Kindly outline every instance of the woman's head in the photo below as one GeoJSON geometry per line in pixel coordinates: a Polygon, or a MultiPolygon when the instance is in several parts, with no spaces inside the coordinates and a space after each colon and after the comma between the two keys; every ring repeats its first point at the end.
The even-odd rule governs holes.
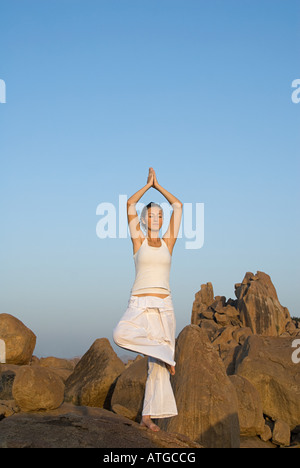
{"type": "Polygon", "coordinates": [[[163,222],[163,211],[162,207],[158,204],[154,202],[150,202],[149,204],[144,207],[141,213],[141,223],[140,221],[141,226],[145,232],[146,233],[148,232],[148,228],[151,230],[155,231],[159,231],[161,229],[163,222]]]}

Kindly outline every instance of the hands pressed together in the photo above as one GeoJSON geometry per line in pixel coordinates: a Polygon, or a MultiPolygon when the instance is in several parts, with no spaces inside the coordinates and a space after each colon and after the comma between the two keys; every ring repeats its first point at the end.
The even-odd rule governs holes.
{"type": "Polygon", "coordinates": [[[157,188],[159,184],[158,184],[155,172],[153,168],[151,167],[150,166],[149,170],[147,182],[147,184],[151,184],[152,187],[157,188]]]}

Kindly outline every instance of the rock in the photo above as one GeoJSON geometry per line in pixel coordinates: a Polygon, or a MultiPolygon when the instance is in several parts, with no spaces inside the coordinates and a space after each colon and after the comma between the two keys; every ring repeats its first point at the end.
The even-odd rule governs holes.
{"type": "MultiPolygon", "coordinates": [[[[59,409],[43,413],[19,413],[0,421],[0,448],[122,448],[126,449],[149,448],[176,448],[180,449],[191,448],[202,448],[201,446],[184,435],[175,433],[168,433],[164,431],[155,432],[110,411],[100,408],[76,406],[64,403],[59,409]]],[[[104,463],[100,453],[99,463],[104,463]]]]}
{"type": "Polygon", "coordinates": [[[249,327],[245,327],[239,328],[235,327],[237,328],[233,331],[233,337],[237,342],[238,344],[243,345],[247,337],[253,334],[250,328],[249,327]]]}
{"type": "Polygon", "coordinates": [[[73,403],[77,405],[84,406],[103,407],[110,410],[110,401],[116,380],[125,369],[124,364],[114,351],[107,337],[96,340],[85,354],[80,360],[76,366],[73,372],[66,381],[65,396],[65,401],[73,403]]]}
{"type": "Polygon", "coordinates": [[[263,431],[260,435],[261,440],[265,442],[271,440],[272,436],[272,431],[269,425],[267,424],[265,424],[263,431]]]}
{"type": "Polygon", "coordinates": [[[118,414],[121,414],[135,421],[140,420],[144,398],[145,386],[147,378],[148,362],[148,357],[146,356],[138,360],[133,363],[122,373],[118,379],[112,395],[111,403],[111,407],[114,412],[118,414]]]}
{"type": "Polygon", "coordinates": [[[226,372],[226,373],[229,377],[235,373],[235,362],[236,356],[238,353],[240,346],[234,341],[236,340],[232,340],[228,343],[223,343],[217,346],[219,355],[223,362],[226,372]]]}
{"type": "Polygon", "coordinates": [[[66,369],[72,371],[74,370],[75,366],[75,364],[73,360],[63,359],[55,357],[48,357],[44,358],[40,358],[39,363],[42,367],[48,367],[53,368],[66,369]]]}
{"type": "Polygon", "coordinates": [[[286,325],[291,319],[287,308],[282,306],[279,302],[275,288],[272,283],[269,275],[258,270],[255,276],[252,272],[247,272],[242,283],[235,285],[235,294],[238,300],[237,305],[243,325],[250,328],[254,334],[269,336],[280,336],[285,330],[286,325]]]}
{"type": "Polygon", "coordinates": [[[253,448],[261,448],[266,449],[277,448],[277,446],[269,441],[263,441],[257,436],[255,437],[241,437],[241,441],[240,448],[248,448],[246,449],[253,448]]]}
{"type": "Polygon", "coordinates": [[[29,364],[36,344],[36,335],[18,319],[11,315],[3,313],[5,314],[0,314],[0,339],[5,342],[6,363],[12,364],[23,365],[29,364]]]}
{"type": "Polygon", "coordinates": [[[15,376],[14,372],[9,370],[3,371],[2,372],[0,368],[0,400],[9,400],[13,399],[12,394],[12,388],[15,376]]]}
{"type": "Polygon", "coordinates": [[[212,345],[205,331],[198,326],[193,324],[185,327],[177,337],[175,350],[176,372],[174,376],[170,376],[179,415],[171,418],[158,419],[157,425],[165,430],[184,434],[201,445],[210,448],[234,448],[239,447],[239,435],[240,431],[238,419],[238,403],[235,389],[226,374],[224,366],[217,352],[212,345]]]}
{"type": "Polygon", "coordinates": [[[290,444],[291,435],[290,430],[289,424],[281,420],[276,420],[274,426],[272,438],[272,442],[277,445],[282,446],[289,446],[290,444]]]}
{"type": "Polygon", "coordinates": [[[198,291],[195,295],[195,299],[193,305],[192,311],[191,322],[193,324],[199,324],[200,317],[201,313],[206,311],[209,306],[213,303],[214,299],[213,289],[211,281],[207,283],[201,285],[200,291],[198,291]]]}
{"type": "Polygon", "coordinates": [[[208,338],[209,336],[210,341],[213,341],[214,338],[218,332],[218,330],[222,327],[212,320],[205,319],[201,319],[199,322],[199,326],[206,331],[208,338]]]}
{"type": "Polygon", "coordinates": [[[48,368],[53,372],[57,374],[63,381],[65,383],[69,377],[73,372],[76,364],[75,364],[74,360],[63,359],[54,357],[49,357],[45,358],[40,358],[39,363],[40,366],[48,368]]]}
{"type": "Polygon", "coordinates": [[[0,400],[0,422],[3,418],[8,417],[19,411],[19,410],[14,400],[0,400]]]}
{"type": "Polygon", "coordinates": [[[64,397],[64,385],[61,379],[55,374],[48,369],[37,366],[22,366],[17,373],[13,383],[12,392],[14,400],[21,410],[25,412],[47,410],[56,409],[62,404],[64,397]]]}
{"type": "Polygon", "coordinates": [[[246,379],[237,375],[233,375],[229,377],[236,390],[238,401],[238,412],[241,436],[253,437],[254,436],[263,434],[265,426],[263,415],[262,405],[259,394],[255,387],[246,379]]]}
{"type": "Polygon", "coordinates": [[[293,363],[291,356],[293,351],[292,344],[294,338],[276,337],[265,337],[253,335],[247,338],[244,344],[241,348],[236,358],[236,366],[235,373],[249,380],[256,388],[259,392],[263,408],[263,413],[269,417],[274,421],[278,419],[282,420],[289,424],[291,431],[300,425],[300,380],[299,365],[293,363]]]}

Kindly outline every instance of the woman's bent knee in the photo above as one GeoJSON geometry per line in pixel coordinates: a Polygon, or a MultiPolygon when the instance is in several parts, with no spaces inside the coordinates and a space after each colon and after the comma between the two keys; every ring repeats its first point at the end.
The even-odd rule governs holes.
{"type": "Polygon", "coordinates": [[[122,330],[120,326],[118,325],[114,328],[113,333],[113,339],[115,343],[119,346],[121,346],[124,342],[124,340],[122,338],[122,330]]]}

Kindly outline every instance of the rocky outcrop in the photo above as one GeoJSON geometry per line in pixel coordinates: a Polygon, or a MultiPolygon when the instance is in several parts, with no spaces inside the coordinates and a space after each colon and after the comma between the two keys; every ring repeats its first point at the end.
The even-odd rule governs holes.
{"type": "Polygon", "coordinates": [[[235,284],[235,294],[237,298],[234,300],[230,298],[226,300],[225,296],[213,296],[213,288],[211,283],[201,285],[201,290],[195,294],[195,298],[192,312],[191,323],[198,324],[203,327],[209,329],[211,333],[215,333],[219,328],[231,326],[236,326],[240,328],[248,328],[252,333],[267,336],[279,336],[286,332],[292,334],[296,332],[296,327],[291,318],[288,309],[280,304],[275,288],[271,281],[270,276],[265,273],[258,271],[255,276],[251,271],[246,273],[242,282],[235,284]]]}
{"type": "Polygon", "coordinates": [[[125,369],[124,363],[120,360],[112,348],[108,339],[102,338],[95,341],[90,348],[80,360],[72,373],[66,382],[65,395],[65,401],[74,403],[75,405],[99,407],[110,409],[110,401],[116,379],[125,369]]]}
{"type": "Polygon", "coordinates": [[[182,330],[177,339],[175,352],[176,374],[170,377],[178,410],[178,416],[159,420],[158,425],[167,431],[184,433],[197,442],[209,448],[238,448],[240,441],[240,432],[238,416],[238,402],[234,386],[230,381],[227,375],[222,361],[203,330],[195,325],[189,325],[182,330]]]}
{"type": "Polygon", "coordinates": [[[9,314],[2,313],[0,316],[0,339],[5,350],[5,362],[10,364],[23,365],[29,364],[36,344],[36,335],[17,318],[9,314]]]}
{"type": "Polygon", "coordinates": [[[238,399],[238,412],[242,441],[248,443],[254,436],[264,442],[270,442],[272,446],[287,445],[296,440],[300,431],[300,420],[299,403],[300,391],[299,366],[292,359],[292,355],[295,350],[295,344],[300,337],[299,320],[291,319],[288,309],[280,304],[274,287],[269,276],[262,272],[256,274],[246,273],[243,282],[235,285],[237,300],[227,299],[223,296],[213,296],[212,283],[202,284],[203,294],[196,293],[193,306],[192,319],[204,331],[225,365],[226,372],[235,388],[238,399]],[[287,425],[290,429],[287,436],[287,425]],[[203,297],[205,302],[200,303],[203,297]]]}
{"type": "MultiPolygon", "coordinates": [[[[174,434],[163,431],[154,432],[124,417],[102,408],[84,407],[64,403],[59,409],[41,413],[18,413],[0,421],[0,448],[125,448],[202,448],[196,443],[183,434],[174,434]]],[[[103,461],[100,456],[99,461],[103,461]]]]}
{"type": "Polygon", "coordinates": [[[240,313],[240,318],[245,327],[249,327],[254,334],[269,336],[278,336],[285,332],[286,326],[291,320],[289,312],[287,308],[282,306],[279,302],[275,288],[271,281],[270,276],[265,273],[258,271],[256,275],[247,272],[241,284],[235,284],[235,294],[237,298],[236,308],[240,313]]]}

